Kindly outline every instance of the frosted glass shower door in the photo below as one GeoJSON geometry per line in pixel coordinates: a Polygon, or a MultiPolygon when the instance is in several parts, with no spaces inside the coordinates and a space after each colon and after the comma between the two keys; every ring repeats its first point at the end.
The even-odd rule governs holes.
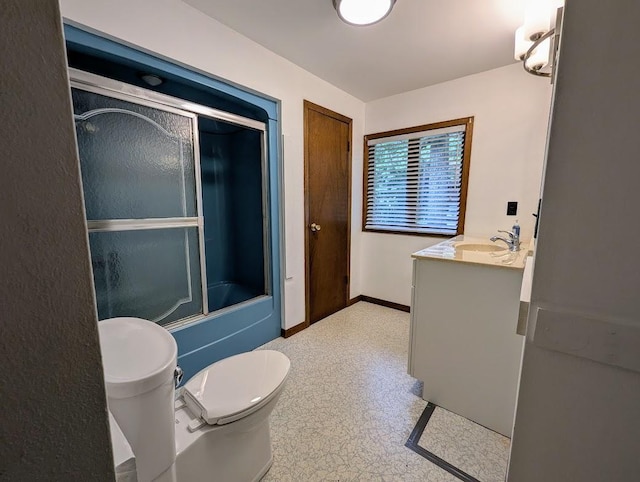
{"type": "Polygon", "coordinates": [[[125,93],[72,81],[72,94],[94,279],[99,319],[121,316],[134,316],[150,320],[163,325],[206,313],[205,274],[201,267],[202,235],[202,218],[199,207],[199,174],[197,154],[197,119],[194,114],[125,93]]]}

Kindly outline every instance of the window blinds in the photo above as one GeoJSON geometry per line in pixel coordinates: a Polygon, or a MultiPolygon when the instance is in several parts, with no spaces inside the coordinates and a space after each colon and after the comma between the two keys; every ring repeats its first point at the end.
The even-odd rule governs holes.
{"type": "Polygon", "coordinates": [[[416,233],[453,235],[457,233],[460,214],[465,141],[465,125],[444,128],[368,140],[367,199],[365,229],[416,233]]]}

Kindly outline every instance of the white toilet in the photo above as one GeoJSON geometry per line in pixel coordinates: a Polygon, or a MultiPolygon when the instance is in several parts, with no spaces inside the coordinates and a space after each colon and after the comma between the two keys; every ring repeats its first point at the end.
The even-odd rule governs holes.
{"type": "Polygon", "coordinates": [[[109,408],[132,448],[136,459],[138,481],[180,482],[201,481],[247,482],[259,480],[271,467],[272,457],[269,417],[283,389],[290,367],[290,360],[283,354],[269,349],[244,353],[224,359],[209,366],[191,378],[175,395],[176,378],[181,371],[176,365],[177,347],[174,339],[165,329],[151,322],[136,318],[114,318],[98,322],[109,408]]]}

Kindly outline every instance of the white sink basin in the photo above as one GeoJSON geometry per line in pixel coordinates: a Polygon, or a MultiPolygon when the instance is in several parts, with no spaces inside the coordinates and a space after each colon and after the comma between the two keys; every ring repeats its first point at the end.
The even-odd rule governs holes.
{"type": "Polygon", "coordinates": [[[458,244],[455,246],[456,250],[464,251],[483,252],[492,252],[503,251],[507,249],[499,245],[491,244],[466,244],[458,244]]]}

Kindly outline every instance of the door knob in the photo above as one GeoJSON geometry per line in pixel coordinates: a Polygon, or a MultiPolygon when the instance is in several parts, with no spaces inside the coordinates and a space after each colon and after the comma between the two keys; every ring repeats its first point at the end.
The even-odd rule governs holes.
{"type": "Polygon", "coordinates": [[[311,231],[313,232],[317,232],[321,230],[321,226],[319,224],[313,223],[310,226],[311,231]]]}

